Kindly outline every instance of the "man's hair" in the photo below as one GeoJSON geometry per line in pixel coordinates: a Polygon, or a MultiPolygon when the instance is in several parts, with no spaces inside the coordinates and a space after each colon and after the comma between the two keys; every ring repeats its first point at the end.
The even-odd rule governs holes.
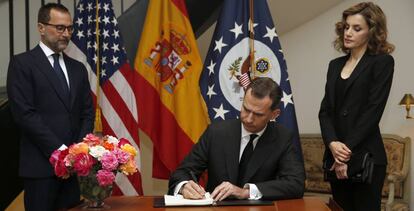
{"type": "Polygon", "coordinates": [[[248,86],[245,93],[250,89],[251,89],[251,94],[255,97],[259,99],[264,99],[267,95],[272,101],[272,103],[270,108],[271,110],[275,110],[278,106],[280,102],[282,93],[281,89],[277,83],[273,80],[271,78],[263,77],[258,77],[253,80],[252,81],[248,86]]]}
{"type": "Polygon", "coordinates": [[[61,4],[55,3],[47,3],[40,8],[38,14],[38,23],[48,23],[50,20],[50,12],[52,9],[65,13],[69,13],[69,11],[66,7],[61,4]]]}

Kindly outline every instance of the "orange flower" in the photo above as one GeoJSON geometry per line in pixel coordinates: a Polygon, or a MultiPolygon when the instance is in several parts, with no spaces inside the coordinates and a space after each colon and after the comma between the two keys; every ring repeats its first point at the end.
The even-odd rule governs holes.
{"type": "Polygon", "coordinates": [[[106,141],[104,141],[102,145],[104,148],[110,151],[113,151],[114,147],[114,145],[113,144],[106,141]]]}
{"type": "Polygon", "coordinates": [[[81,143],[71,145],[69,148],[69,153],[74,155],[82,153],[88,154],[89,150],[89,146],[85,143],[81,142],[81,143]]]}
{"type": "Polygon", "coordinates": [[[137,168],[135,160],[131,159],[128,162],[120,166],[120,170],[126,175],[130,175],[136,172],[137,172],[137,168]]]}

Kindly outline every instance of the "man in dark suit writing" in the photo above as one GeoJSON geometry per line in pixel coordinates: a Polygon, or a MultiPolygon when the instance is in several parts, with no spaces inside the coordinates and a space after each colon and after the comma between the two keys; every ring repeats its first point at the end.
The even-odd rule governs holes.
{"type": "Polygon", "coordinates": [[[231,197],[241,199],[276,199],[299,198],[303,196],[305,175],[303,161],[292,140],[292,133],[280,125],[269,120],[277,118],[280,113],[278,107],[281,97],[281,89],[271,78],[257,78],[247,87],[240,114],[240,119],[223,121],[211,124],[206,130],[191,151],[172,175],[169,182],[169,194],[182,194],[184,198],[199,199],[204,196],[205,190],[193,181],[192,173],[198,177],[206,169],[208,173],[208,182],[206,188],[216,202],[231,197]]]}
{"type": "Polygon", "coordinates": [[[61,147],[65,147],[82,139],[85,134],[92,132],[94,118],[92,101],[86,68],[81,63],[70,58],[63,53],[69,42],[73,29],[72,20],[67,8],[59,4],[50,3],[41,7],[38,14],[38,29],[41,39],[39,45],[29,51],[13,57],[9,64],[7,84],[8,95],[13,116],[21,131],[20,146],[20,158],[19,175],[23,177],[25,194],[24,199],[26,210],[37,210],[42,211],[64,209],[77,204],[80,198],[79,189],[75,176],[65,180],[59,179],[54,175],[54,171],[48,160],[52,152],[61,147]]]}

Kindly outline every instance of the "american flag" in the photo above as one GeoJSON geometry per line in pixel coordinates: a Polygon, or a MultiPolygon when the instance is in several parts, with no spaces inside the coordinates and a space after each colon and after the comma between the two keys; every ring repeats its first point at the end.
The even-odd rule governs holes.
{"type": "MultiPolygon", "coordinates": [[[[94,97],[94,104],[98,103],[101,109],[102,127],[102,133],[105,135],[112,135],[119,138],[123,137],[128,139],[140,151],[140,145],[138,133],[138,118],[136,90],[137,83],[136,82],[137,72],[130,67],[122,41],[113,9],[112,2],[109,0],[90,1],[92,0],[80,0],[75,11],[74,22],[74,29],[70,43],[65,52],[71,57],[80,61],[87,67],[91,87],[94,97]],[[96,25],[98,22],[98,30],[96,25]]],[[[123,174],[117,174],[113,195],[143,195],[141,180],[141,160],[140,153],[136,158],[138,172],[130,176],[126,176],[123,174]]]]}
{"type": "Polygon", "coordinates": [[[286,63],[276,31],[266,0],[254,0],[253,22],[250,20],[249,7],[249,0],[225,0],[216,27],[207,56],[204,62],[204,68],[200,80],[200,86],[201,92],[206,103],[211,121],[218,121],[239,118],[241,106],[244,95],[244,91],[243,87],[250,82],[248,76],[250,65],[250,45],[249,34],[254,33],[254,62],[253,66],[256,71],[250,73],[251,77],[269,77],[278,83],[283,91],[283,95],[280,106],[281,114],[276,120],[294,132],[298,149],[300,149],[299,136],[295,112],[293,97],[288,76],[286,63]]]}
{"type": "Polygon", "coordinates": [[[251,82],[250,75],[249,77],[249,72],[248,72],[241,74],[241,75],[239,79],[240,84],[245,90],[251,82]]]}

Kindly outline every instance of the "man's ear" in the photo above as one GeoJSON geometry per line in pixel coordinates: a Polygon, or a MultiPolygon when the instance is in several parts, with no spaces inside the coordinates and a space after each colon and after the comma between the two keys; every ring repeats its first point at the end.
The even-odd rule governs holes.
{"type": "Polygon", "coordinates": [[[276,109],[272,111],[272,119],[275,119],[280,115],[281,111],[279,108],[276,108],[276,109]]]}
{"type": "Polygon", "coordinates": [[[38,23],[37,26],[38,30],[40,34],[40,35],[44,35],[45,31],[45,27],[42,23],[38,23]]]}

